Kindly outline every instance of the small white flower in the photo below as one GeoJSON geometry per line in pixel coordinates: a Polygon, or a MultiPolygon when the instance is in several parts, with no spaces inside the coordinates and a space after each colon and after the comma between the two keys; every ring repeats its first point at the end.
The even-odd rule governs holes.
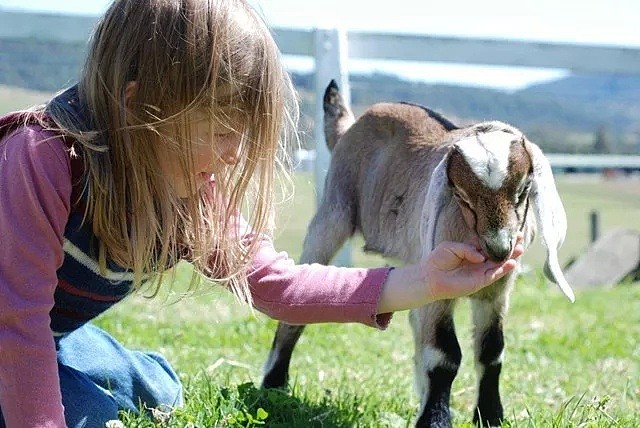
{"type": "Polygon", "coordinates": [[[121,421],[117,420],[109,420],[111,421],[107,421],[105,425],[105,428],[125,428],[124,424],[121,421]]]}
{"type": "Polygon", "coordinates": [[[151,410],[153,418],[154,418],[157,422],[164,423],[168,422],[171,416],[171,412],[166,412],[156,408],[152,408],[151,410]]]}

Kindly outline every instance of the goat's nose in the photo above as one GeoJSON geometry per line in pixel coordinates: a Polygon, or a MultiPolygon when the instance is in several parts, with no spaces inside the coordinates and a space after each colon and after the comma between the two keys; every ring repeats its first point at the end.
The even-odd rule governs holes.
{"type": "Polygon", "coordinates": [[[483,238],[485,250],[488,256],[492,261],[499,262],[507,260],[513,251],[514,240],[510,232],[506,230],[500,230],[483,238]]]}

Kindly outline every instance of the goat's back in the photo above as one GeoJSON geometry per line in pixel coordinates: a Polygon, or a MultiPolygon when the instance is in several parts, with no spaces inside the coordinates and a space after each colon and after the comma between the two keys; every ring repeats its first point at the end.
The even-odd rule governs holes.
{"type": "Polygon", "coordinates": [[[333,149],[332,162],[329,172],[328,186],[331,190],[348,194],[348,200],[357,202],[355,226],[364,236],[367,250],[373,251],[392,257],[397,257],[407,261],[414,258],[417,251],[409,244],[417,241],[420,215],[432,171],[447,151],[446,144],[448,133],[457,128],[450,122],[425,107],[402,103],[380,103],[372,106],[342,135],[333,149]]]}
{"type": "Polygon", "coordinates": [[[358,151],[360,155],[379,150],[381,146],[391,146],[398,149],[415,150],[422,150],[439,145],[448,132],[457,128],[450,122],[438,114],[425,107],[406,103],[379,103],[373,105],[364,112],[347,131],[338,142],[337,146],[345,146],[351,152],[358,151]]]}

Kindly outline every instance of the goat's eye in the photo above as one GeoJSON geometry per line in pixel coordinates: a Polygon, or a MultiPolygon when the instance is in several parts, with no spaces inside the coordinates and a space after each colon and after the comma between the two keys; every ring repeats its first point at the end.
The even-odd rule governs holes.
{"type": "Polygon", "coordinates": [[[521,205],[527,198],[531,187],[531,182],[529,181],[528,180],[519,193],[516,199],[516,203],[517,205],[521,205]]]}

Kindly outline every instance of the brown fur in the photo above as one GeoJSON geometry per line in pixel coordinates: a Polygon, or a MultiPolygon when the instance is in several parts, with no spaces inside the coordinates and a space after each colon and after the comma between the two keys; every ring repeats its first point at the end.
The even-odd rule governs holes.
{"type": "MultiPolygon", "coordinates": [[[[326,123],[333,127],[329,135],[337,140],[333,147],[332,160],[327,180],[327,189],[318,219],[332,218],[336,210],[348,211],[350,224],[348,228],[339,228],[332,237],[313,236],[314,226],[310,227],[308,237],[318,245],[320,240],[333,243],[346,239],[344,230],[360,231],[366,240],[365,249],[408,262],[416,262],[423,254],[418,235],[426,193],[433,171],[443,157],[448,155],[454,142],[470,134],[468,129],[447,130],[445,126],[420,107],[406,104],[381,103],[373,106],[349,127],[343,124],[352,124],[352,116],[342,114],[335,118],[329,117],[326,123]],[[347,128],[343,134],[337,131],[347,128]]],[[[476,210],[482,211],[475,225],[467,221],[460,225],[461,205],[453,202],[446,205],[440,218],[443,223],[439,228],[443,239],[480,241],[477,235],[506,222],[522,224],[523,211],[514,209],[513,194],[520,182],[531,171],[531,162],[522,143],[515,142],[509,164],[510,175],[504,186],[496,191],[486,188],[473,173],[460,154],[455,151],[451,154],[448,170],[448,176],[453,188],[465,189],[465,193],[474,199],[476,210]]],[[[303,261],[329,262],[332,255],[323,250],[321,259],[315,258],[321,254],[306,255],[303,261]]],[[[514,141],[521,135],[507,125],[495,122],[485,129],[504,129],[514,132],[514,141]]]]}

